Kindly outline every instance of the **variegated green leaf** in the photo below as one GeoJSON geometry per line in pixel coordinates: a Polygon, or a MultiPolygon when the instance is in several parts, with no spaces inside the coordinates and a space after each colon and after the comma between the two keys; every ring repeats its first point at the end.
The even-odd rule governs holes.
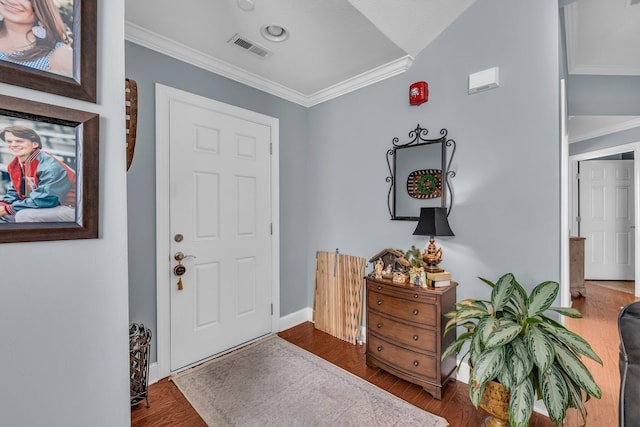
{"type": "Polygon", "coordinates": [[[447,335],[451,330],[456,330],[458,326],[463,327],[467,329],[468,330],[471,328],[475,328],[476,324],[472,321],[467,319],[462,319],[458,320],[456,319],[452,319],[446,323],[444,331],[443,330],[443,335],[447,335]]]}
{"type": "Polygon", "coordinates": [[[462,307],[457,310],[453,316],[450,316],[445,328],[449,328],[459,323],[464,322],[470,319],[480,319],[489,315],[487,311],[480,309],[476,307],[469,306],[467,307],[462,307]]]}
{"type": "MultiPolygon", "coordinates": [[[[464,354],[459,353],[459,360],[465,360],[465,358],[469,357],[470,353],[468,349],[468,347],[464,354]]],[[[463,363],[459,363],[456,369],[456,373],[459,373],[461,368],[463,365],[463,363]]]]}
{"type": "Polygon", "coordinates": [[[534,389],[532,385],[531,380],[528,378],[518,385],[510,389],[509,420],[511,427],[527,427],[534,408],[534,389]]]}
{"type": "Polygon", "coordinates": [[[473,366],[473,370],[470,376],[473,380],[480,384],[484,384],[489,381],[495,378],[502,367],[505,359],[505,351],[504,347],[497,347],[486,350],[479,355],[474,362],[473,366]]]}
{"type": "Polygon", "coordinates": [[[486,342],[486,346],[491,347],[499,346],[506,344],[510,342],[523,331],[521,325],[509,319],[500,319],[498,322],[498,326],[497,328],[494,326],[493,330],[487,338],[486,342]]]}
{"type": "Polygon", "coordinates": [[[565,382],[567,386],[568,394],[568,407],[575,408],[580,412],[583,422],[583,426],[586,422],[587,412],[582,400],[582,396],[581,388],[570,379],[562,369],[558,369],[563,377],[565,382]]]}
{"type": "Polygon", "coordinates": [[[526,345],[522,336],[517,336],[510,344],[512,349],[515,356],[522,362],[523,366],[523,372],[514,372],[514,376],[517,383],[520,383],[524,378],[528,376],[533,368],[534,363],[530,353],[526,345]]]}
{"type": "Polygon", "coordinates": [[[557,423],[563,421],[566,415],[566,409],[568,402],[568,391],[566,383],[560,371],[555,366],[551,366],[545,372],[541,373],[539,378],[542,392],[542,397],[551,420],[557,423]]]}
{"type": "MultiPolygon", "coordinates": [[[[456,317],[451,319],[446,323],[445,328],[445,333],[447,333],[451,330],[454,329],[463,324],[467,324],[468,322],[472,322],[474,321],[470,319],[476,319],[475,315],[470,317],[456,317]]],[[[479,317],[480,319],[484,317],[479,317]]],[[[488,316],[483,316],[486,317],[488,316]]]]}
{"type": "Polygon", "coordinates": [[[554,347],[557,361],[560,366],[572,380],[590,395],[601,399],[601,391],[588,370],[584,365],[572,352],[565,348],[562,344],[554,343],[554,347]]]}
{"type": "Polygon", "coordinates": [[[493,306],[494,312],[501,311],[504,307],[509,301],[514,291],[513,283],[515,279],[512,273],[507,273],[498,279],[498,280],[493,288],[491,296],[491,305],[493,306]]]}
{"type": "Polygon", "coordinates": [[[544,314],[540,314],[538,317],[543,320],[544,320],[545,323],[551,324],[558,327],[563,327],[563,325],[559,322],[552,318],[544,314]]]}
{"type": "Polygon", "coordinates": [[[484,349],[486,341],[495,328],[499,325],[499,321],[495,318],[489,316],[478,321],[475,332],[477,335],[484,349]]]}
{"type": "Polygon", "coordinates": [[[527,317],[534,317],[542,313],[549,308],[556,298],[559,290],[559,285],[557,282],[549,281],[545,281],[536,286],[531,292],[529,297],[528,306],[527,317]]]}
{"type": "Polygon", "coordinates": [[[513,283],[514,285],[514,291],[512,295],[511,299],[514,305],[518,312],[518,316],[523,316],[527,313],[528,297],[526,292],[524,288],[514,279],[513,283]]]}
{"type": "Polygon", "coordinates": [[[468,341],[473,337],[472,333],[466,332],[468,333],[464,333],[457,337],[457,339],[449,345],[441,355],[441,360],[444,360],[452,354],[459,353],[461,349],[463,344],[468,341]]]}
{"type": "Polygon", "coordinates": [[[549,307],[548,310],[556,312],[564,316],[570,317],[573,318],[581,318],[583,317],[581,313],[578,309],[567,307],[549,307]]]}
{"type": "Polygon", "coordinates": [[[466,299],[456,303],[456,306],[461,307],[475,307],[481,309],[487,310],[487,304],[485,301],[476,299],[466,299]]]}
{"type": "Polygon", "coordinates": [[[602,360],[600,358],[593,350],[589,343],[581,337],[565,328],[565,327],[548,324],[541,324],[542,327],[553,335],[561,342],[574,351],[602,364],[602,360]]]}
{"type": "Polygon", "coordinates": [[[481,277],[478,277],[478,279],[482,281],[486,284],[492,288],[496,287],[495,286],[495,284],[489,280],[481,277]]]}
{"type": "Polygon", "coordinates": [[[529,377],[531,369],[527,369],[528,365],[518,356],[514,355],[509,361],[509,369],[511,373],[513,380],[513,385],[517,385],[529,377]]]}
{"type": "Polygon", "coordinates": [[[497,377],[497,381],[509,390],[514,383],[511,363],[515,358],[512,350],[509,345],[505,346],[505,362],[502,366],[498,373],[497,377]]]}
{"type": "Polygon", "coordinates": [[[482,343],[481,342],[480,335],[476,333],[473,337],[470,344],[470,350],[469,363],[473,366],[476,361],[475,359],[482,353],[483,349],[482,343]]]}
{"type": "Polygon", "coordinates": [[[530,325],[526,337],[526,343],[529,351],[533,357],[534,364],[536,365],[541,372],[545,372],[553,362],[554,358],[554,350],[553,343],[549,337],[542,331],[541,331],[537,325],[530,325]]]}
{"type": "Polygon", "coordinates": [[[464,306],[460,306],[456,311],[455,318],[466,319],[466,318],[481,317],[489,315],[489,310],[485,307],[474,305],[466,305],[464,306]]]}
{"type": "Polygon", "coordinates": [[[486,386],[486,384],[480,384],[472,382],[470,378],[469,385],[469,393],[470,399],[475,408],[477,408],[480,402],[486,386]]]}

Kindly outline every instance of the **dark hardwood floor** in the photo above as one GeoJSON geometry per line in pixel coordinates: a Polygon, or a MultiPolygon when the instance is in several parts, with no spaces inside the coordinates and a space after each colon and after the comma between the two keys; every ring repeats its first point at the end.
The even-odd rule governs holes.
{"type": "MultiPolygon", "coordinates": [[[[368,368],[365,363],[365,346],[354,346],[315,329],[312,323],[308,322],[279,333],[280,337],[309,351],[364,379],[418,407],[446,418],[451,427],[462,427],[479,426],[485,414],[471,405],[466,384],[456,381],[450,382],[445,388],[442,400],[437,400],[417,386],[409,383],[378,369],[368,368]]],[[[567,319],[567,326],[585,338],[603,360],[603,367],[596,363],[589,364],[595,379],[603,391],[603,399],[591,399],[587,404],[588,411],[587,426],[596,427],[617,425],[618,392],[619,388],[617,315],[621,307],[635,300],[632,295],[587,283],[587,296],[573,299],[574,306],[581,310],[586,319],[567,319]]],[[[150,409],[142,403],[132,408],[131,423],[132,427],[197,427],[206,425],[171,381],[164,379],[149,387],[150,409]]],[[[534,413],[529,427],[549,427],[553,425],[547,417],[534,413]]],[[[579,426],[579,417],[571,409],[565,426],[579,426]]]]}

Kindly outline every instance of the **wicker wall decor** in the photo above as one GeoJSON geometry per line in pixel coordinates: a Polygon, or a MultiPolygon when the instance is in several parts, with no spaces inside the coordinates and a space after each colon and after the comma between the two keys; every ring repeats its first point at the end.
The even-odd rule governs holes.
{"type": "Polygon", "coordinates": [[[138,102],[137,85],[136,81],[128,78],[125,78],[125,93],[126,135],[126,170],[129,170],[133,159],[136,141],[137,118],[138,102]]]}
{"type": "Polygon", "coordinates": [[[417,199],[428,199],[441,197],[442,193],[442,175],[441,170],[433,169],[425,169],[411,172],[407,179],[407,190],[410,197],[417,199]]]}

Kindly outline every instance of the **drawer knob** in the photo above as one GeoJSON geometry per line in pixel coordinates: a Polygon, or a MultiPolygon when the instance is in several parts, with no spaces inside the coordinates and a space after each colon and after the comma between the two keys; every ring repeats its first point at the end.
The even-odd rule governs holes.
{"type": "Polygon", "coordinates": [[[377,328],[382,328],[382,323],[378,323],[377,326],[377,328]]]}
{"type": "Polygon", "coordinates": [[[414,298],[419,298],[419,296],[420,295],[416,294],[415,293],[414,298]]]}
{"type": "Polygon", "coordinates": [[[412,337],[414,341],[418,341],[418,335],[415,335],[412,337]]]}
{"type": "Polygon", "coordinates": [[[378,352],[381,352],[382,350],[382,346],[378,346],[377,349],[378,352]]]}
{"type": "Polygon", "coordinates": [[[412,312],[413,315],[418,315],[419,312],[418,309],[414,309],[412,312]]]}
{"type": "Polygon", "coordinates": [[[381,286],[377,286],[377,290],[382,290],[382,287],[381,286]]]}
{"type": "Polygon", "coordinates": [[[382,305],[382,300],[377,300],[377,305],[382,305]]]}
{"type": "Polygon", "coordinates": [[[416,367],[418,367],[419,363],[417,360],[413,362],[413,366],[416,367]]]}

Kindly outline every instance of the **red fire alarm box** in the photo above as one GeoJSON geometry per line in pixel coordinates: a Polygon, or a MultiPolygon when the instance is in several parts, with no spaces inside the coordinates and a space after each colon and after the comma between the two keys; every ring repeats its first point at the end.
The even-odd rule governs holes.
{"type": "Polygon", "coordinates": [[[427,82],[422,81],[410,84],[409,95],[410,105],[419,105],[428,101],[428,86],[427,82]]]}

